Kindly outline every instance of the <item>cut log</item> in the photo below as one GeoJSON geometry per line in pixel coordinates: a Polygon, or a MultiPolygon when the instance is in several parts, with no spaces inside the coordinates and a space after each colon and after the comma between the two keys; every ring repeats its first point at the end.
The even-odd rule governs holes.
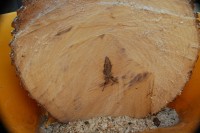
{"type": "Polygon", "coordinates": [[[60,121],[65,122],[80,119],[86,119],[97,116],[115,116],[126,115],[139,118],[159,111],[175,98],[182,90],[189,78],[197,57],[199,45],[199,40],[194,15],[189,0],[176,0],[166,1],[144,0],[60,0],[34,0],[25,4],[18,13],[18,17],[13,24],[15,28],[15,38],[11,44],[12,50],[12,59],[16,67],[19,76],[24,86],[35,100],[43,106],[56,118],[60,121]]]}

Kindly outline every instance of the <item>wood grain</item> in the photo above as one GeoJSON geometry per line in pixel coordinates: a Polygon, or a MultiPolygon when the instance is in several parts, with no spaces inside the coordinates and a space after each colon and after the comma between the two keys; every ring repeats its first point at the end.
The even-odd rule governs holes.
{"type": "Polygon", "coordinates": [[[88,1],[80,0],[76,1],[64,0],[51,1],[46,5],[39,0],[25,5],[26,8],[20,11],[18,19],[13,24],[16,28],[15,38],[11,45],[13,51],[12,58],[22,82],[25,87],[36,100],[42,105],[57,119],[64,122],[80,119],[85,119],[96,116],[103,116],[110,115],[114,116],[125,115],[136,117],[143,117],[150,113],[156,113],[179,94],[188,80],[196,60],[199,46],[199,40],[195,20],[191,6],[187,0],[179,1],[178,0],[158,2],[154,0],[129,1],[129,0],[120,1],[114,0],[102,0],[88,1]],[[102,85],[105,81],[104,64],[107,56],[112,64],[112,76],[118,79],[118,82],[113,84],[107,84],[102,92],[102,85]]]}

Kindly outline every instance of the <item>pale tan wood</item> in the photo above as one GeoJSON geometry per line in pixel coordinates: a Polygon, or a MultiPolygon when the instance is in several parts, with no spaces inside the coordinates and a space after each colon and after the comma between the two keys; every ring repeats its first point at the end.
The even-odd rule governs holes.
{"type": "Polygon", "coordinates": [[[105,116],[109,115],[113,116],[126,115],[136,117],[144,117],[150,113],[156,113],[174,99],[180,93],[188,79],[196,61],[199,43],[194,14],[188,0],[174,0],[168,1],[146,0],[125,0],[121,1],[117,0],[86,0],[68,1],[64,0],[50,1],[44,1],[38,0],[28,4],[19,12],[19,19],[13,24],[17,29],[14,40],[11,45],[13,50],[12,54],[12,58],[22,82],[26,89],[30,92],[31,96],[47,109],[54,117],[63,122],[90,118],[96,116],[105,116]],[[118,83],[109,82],[102,91],[104,82],[105,74],[103,73],[105,60],[107,56],[112,64],[112,76],[118,79],[118,83]]]}

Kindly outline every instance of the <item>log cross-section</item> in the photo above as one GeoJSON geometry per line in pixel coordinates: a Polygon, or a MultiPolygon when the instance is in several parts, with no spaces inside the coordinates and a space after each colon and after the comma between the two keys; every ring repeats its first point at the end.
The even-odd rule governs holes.
{"type": "Polygon", "coordinates": [[[28,0],[18,12],[18,16],[15,20],[13,24],[15,28],[14,39],[11,45],[12,49],[12,59],[21,80],[25,88],[29,91],[30,95],[57,119],[63,122],[71,121],[79,119],[86,119],[98,116],[115,116],[126,115],[139,118],[144,117],[149,114],[158,112],[176,97],[181,92],[189,78],[197,57],[199,46],[199,42],[198,33],[192,7],[189,0],[172,0],[168,1],[148,0],[47,0],[28,0]]]}

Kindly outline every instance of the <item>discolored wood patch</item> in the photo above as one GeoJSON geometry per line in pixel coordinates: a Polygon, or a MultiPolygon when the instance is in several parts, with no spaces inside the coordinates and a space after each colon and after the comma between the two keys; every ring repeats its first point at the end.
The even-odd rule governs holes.
{"type": "Polygon", "coordinates": [[[72,26],[64,30],[60,31],[55,35],[58,36],[59,36],[72,30],[73,27],[72,26]]]}
{"type": "Polygon", "coordinates": [[[129,83],[129,87],[133,86],[133,85],[146,79],[150,73],[146,72],[142,73],[140,73],[135,76],[129,83]]]}

